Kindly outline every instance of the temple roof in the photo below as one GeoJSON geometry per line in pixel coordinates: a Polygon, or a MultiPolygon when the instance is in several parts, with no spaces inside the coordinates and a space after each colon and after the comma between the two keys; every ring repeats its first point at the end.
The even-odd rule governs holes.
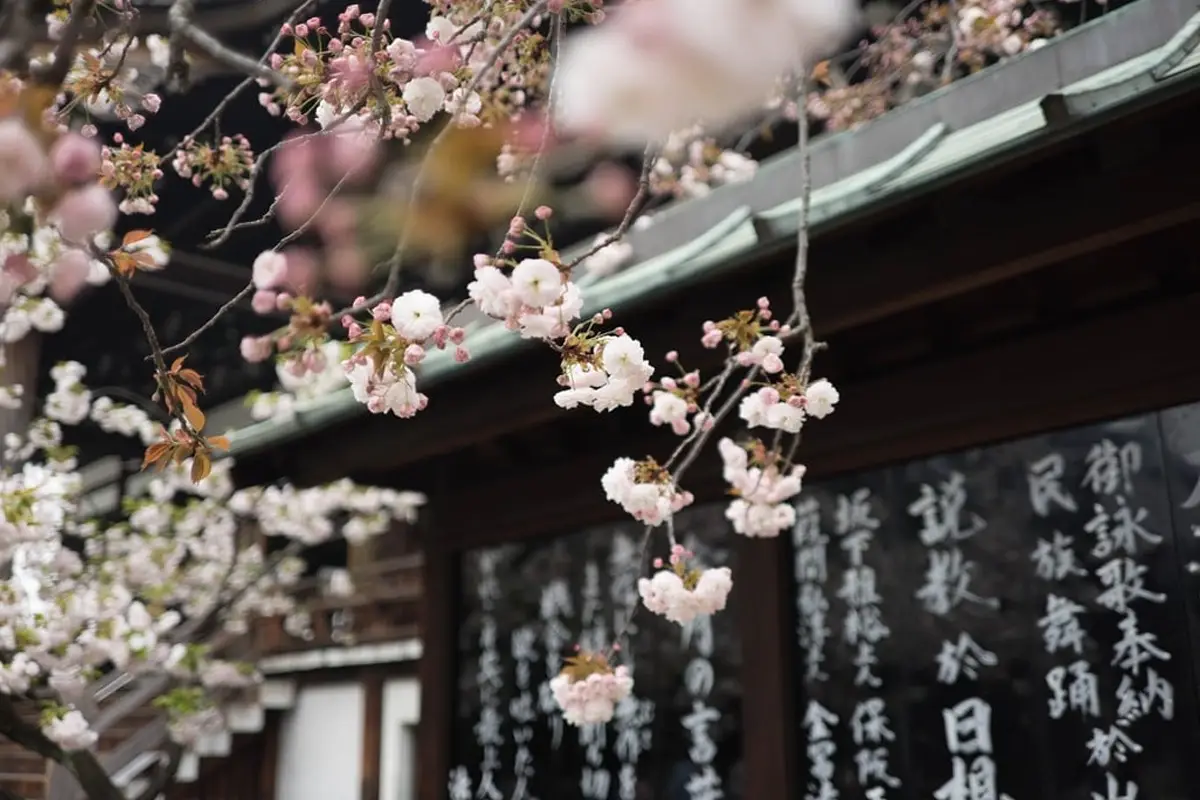
{"type": "MultiPolygon", "coordinates": [[[[821,137],[810,145],[812,183],[810,228],[814,237],[1049,146],[1144,106],[1195,89],[1200,77],[1200,2],[1196,0],[1141,0],[1062,35],[1041,48],[1016,57],[911,102],[855,130],[821,137]]],[[[635,254],[620,271],[595,281],[581,280],[586,302],[583,317],[607,307],[616,311],[679,293],[692,283],[736,267],[751,258],[792,247],[799,226],[801,154],[793,149],[764,162],[753,180],[722,187],[704,197],[671,205],[627,236],[635,254]]],[[[235,432],[232,456],[250,455],[368,411],[345,389],[298,406],[295,416],[253,424],[235,432]]],[[[475,317],[467,326],[472,360],[459,365],[445,352],[432,353],[417,371],[422,388],[486,364],[510,359],[532,345],[490,319],[475,317]]]]}

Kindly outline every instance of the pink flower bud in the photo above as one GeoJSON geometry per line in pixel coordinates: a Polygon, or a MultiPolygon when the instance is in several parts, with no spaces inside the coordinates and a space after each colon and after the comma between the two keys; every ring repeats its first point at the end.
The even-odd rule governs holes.
{"type": "Polygon", "coordinates": [[[6,203],[26,193],[41,183],[46,174],[47,160],[39,142],[24,124],[15,118],[0,120],[0,203],[6,203]]]}
{"type": "Polygon", "coordinates": [[[254,311],[261,315],[270,314],[276,310],[277,295],[273,290],[261,289],[254,293],[251,304],[254,311]]]}
{"type": "Polygon", "coordinates": [[[665,360],[669,363],[674,363],[678,361],[678,352],[674,350],[668,352],[665,356],[665,360]]]}
{"type": "Polygon", "coordinates": [[[464,346],[460,346],[455,347],[454,358],[457,363],[465,363],[471,358],[468,349],[464,346]]]}
{"type": "Polygon", "coordinates": [[[449,331],[449,338],[452,343],[456,345],[460,344],[465,340],[466,330],[461,327],[452,327],[449,331]]]}
{"type": "Polygon", "coordinates": [[[535,208],[535,216],[538,220],[545,221],[552,217],[553,211],[549,206],[542,205],[535,208]]]}
{"type": "Polygon", "coordinates": [[[259,363],[270,357],[272,350],[272,341],[269,336],[259,337],[246,336],[241,341],[239,347],[242,356],[248,363],[259,363]]]}
{"type": "Polygon", "coordinates": [[[386,321],[390,320],[391,314],[391,303],[387,301],[382,301],[373,308],[370,312],[373,319],[382,321],[386,321]]]}
{"type": "Polygon", "coordinates": [[[404,361],[407,365],[412,366],[420,363],[425,357],[426,353],[423,347],[417,344],[411,344],[405,349],[404,356],[404,361]]]}

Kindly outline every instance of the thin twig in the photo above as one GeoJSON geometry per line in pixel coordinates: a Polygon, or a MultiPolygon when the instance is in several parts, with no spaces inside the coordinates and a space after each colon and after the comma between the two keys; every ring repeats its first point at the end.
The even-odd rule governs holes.
{"type": "Polygon", "coordinates": [[[215,326],[218,321],[241,302],[252,295],[255,289],[255,284],[251,281],[217,310],[210,318],[182,340],[174,345],[162,348],[160,352],[162,356],[169,355],[189,347],[206,332],[215,326]]]}
{"type": "Polygon", "coordinates": [[[621,239],[628,231],[643,202],[649,194],[651,173],[658,157],[658,147],[652,144],[644,151],[642,168],[640,173],[637,191],[627,207],[624,217],[616,228],[592,247],[566,265],[567,270],[572,270],[582,262],[621,239]]]}
{"type": "Polygon", "coordinates": [[[271,84],[281,88],[291,88],[293,81],[286,76],[262,64],[227,47],[192,21],[194,12],[195,0],[175,0],[168,13],[168,19],[174,41],[172,47],[183,41],[190,42],[217,61],[247,75],[264,80],[271,84]]]}
{"type": "Polygon", "coordinates": [[[380,0],[376,9],[368,57],[369,83],[376,99],[377,111],[381,128],[386,130],[390,127],[392,119],[391,108],[385,88],[376,70],[376,55],[379,51],[382,44],[385,24],[391,8],[392,0],[380,0]]]}

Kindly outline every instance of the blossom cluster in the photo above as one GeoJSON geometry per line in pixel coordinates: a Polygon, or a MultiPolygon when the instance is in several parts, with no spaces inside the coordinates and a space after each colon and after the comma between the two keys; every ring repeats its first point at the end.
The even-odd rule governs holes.
{"type": "Polygon", "coordinates": [[[727,437],[717,443],[723,463],[723,478],[730,486],[735,498],[727,507],[726,514],[736,533],[751,537],[775,537],[795,523],[795,510],[789,501],[800,492],[806,468],[801,464],[785,468],[779,453],[768,451],[761,441],[755,440],[747,447],[739,446],[727,437]]]}
{"type": "Polygon", "coordinates": [[[697,125],[685,130],[673,132],[665,141],[650,174],[650,188],[654,193],[683,198],[703,197],[715,187],[749,180],[756,174],[757,163],[743,154],[720,146],[715,138],[706,135],[697,125]]]}
{"type": "Polygon", "coordinates": [[[710,615],[725,608],[727,597],[733,586],[731,571],[727,567],[700,569],[689,564],[694,555],[681,545],[673,545],[667,566],[661,559],[655,559],[654,566],[657,571],[652,577],[639,579],[638,590],[644,604],[648,610],[680,625],[687,625],[699,615],[710,615]]]}
{"type": "Polygon", "coordinates": [[[678,489],[670,473],[650,458],[639,461],[627,458],[618,458],[600,480],[607,499],[619,505],[635,519],[650,526],[658,526],[670,519],[675,513],[693,502],[693,494],[678,489]]]}
{"type": "Polygon", "coordinates": [[[259,101],[272,114],[283,115],[302,125],[315,118],[324,129],[343,117],[356,117],[383,138],[408,139],[441,112],[449,113],[459,125],[480,125],[484,91],[492,104],[515,110],[523,106],[529,89],[538,86],[533,73],[545,70],[546,50],[537,46],[541,37],[531,32],[517,41],[509,54],[501,54],[500,79],[485,81],[473,80],[476,70],[492,59],[499,40],[513,20],[506,4],[491,4],[470,10],[464,2],[429,20],[424,39],[416,41],[391,36],[389,22],[350,4],[338,17],[337,26],[329,29],[317,16],[282,29],[292,42],[292,53],[272,55],[269,66],[292,79],[292,86],[260,94],[259,101]],[[507,74],[504,67],[509,63],[518,68],[507,74]]]}
{"type": "Polygon", "coordinates": [[[207,144],[191,138],[185,138],[176,150],[172,166],[179,176],[189,180],[198,187],[208,182],[213,197],[219,201],[229,198],[228,186],[232,185],[244,192],[249,189],[255,161],[251,145],[244,135],[238,134],[233,136],[224,136],[214,144],[207,144]]]}
{"type": "Polygon", "coordinates": [[[171,713],[171,736],[185,745],[222,724],[219,690],[251,687],[257,679],[251,665],[225,662],[173,635],[185,620],[201,619],[218,610],[220,626],[235,634],[244,632],[256,616],[292,613],[295,609],[289,590],[305,567],[295,556],[272,565],[258,536],[247,536],[248,530],[310,546],[340,535],[355,543],[385,532],[393,520],[413,520],[424,498],[414,493],[357,486],[348,480],[302,490],[287,485],[234,490],[229,459],[217,462],[207,480],[193,484],[188,463],[170,465],[145,484],[143,497],[126,499],[123,519],[116,523],[92,521],[81,515],[82,483],[73,459],[63,457],[62,430],[90,419],[110,431],[151,439],[154,427],[145,412],[92,396],[83,383],[85,368],[69,361],[52,370],[55,387],[27,437],[10,436],[5,446],[25,463],[19,471],[0,474],[0,563],[11,565],[14,578],[0,593],[0,694],[24,696],[44,686],[59,699],[47,705],[42,721],[43,733],[66,749],[83,749],[96,743],[85,718],[74,706],[89,680],[107,663],[123,671],[160,672],[174,678],[175,687],[162,696],[162,705],[171,713]]]}
{"type": "Polygon", "coordinates": [[[373,413],[391,413],[401,418],[410,418],[427,406],[428,397],[418,391],[415,369],[426,357],[430,349],[452,349],[455,360],[461,364],[471,357],[464,343],[465,329],[446,325],[438,297],[420,290],[412,290],[401,295],[392,302],[381,302],[371,310],[372,319],[365,327],[350,319],[343,320],[349,335],[349,341],[359,348],[341,363],[355,397],[373,413]]]}
{"type": "Polygon", "coordinates": [[[577,726],[606,723],[613,718],[617,704],[630,695],[634,681],[625,666],[611,667],[601,654],[584,653],[571,658],[560,674],[550,680],[549,687],[556,702],[562,710],[565,721],[569,724],[577,726]]]}
{"type": "Polygon", "coordinates": [[[872,39],[851,53],[859,70],[847,75],[840,62],[821,64],[816,73],[816,84],[806,98],[807,113],[831,130],[843,130],[863,124],[912,99],[1005,58],[1039,48],[1060,31],[1060,23],[1051,11],[1029,0],[962,0],[924,3],[913,8],[913,16],[872,27],[872,39]]]}

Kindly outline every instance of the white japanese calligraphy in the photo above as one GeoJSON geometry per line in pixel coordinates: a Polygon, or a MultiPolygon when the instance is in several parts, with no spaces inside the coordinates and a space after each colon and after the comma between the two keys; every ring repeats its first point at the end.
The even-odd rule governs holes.
{"type": "Polygon", "coordinates": [[[1082,485],[1095,494],[1109,496],[1122,491],[1127,494],[1132,493],[1133,489],[1132,479],[1140,471],[1142,464],[1142,452],[1140,444],[1136,442],[1128,442],[1119,447],[1109,439],[1105,438],[1090,449],[1085,459],[1087,466],[1082,485]]]}
{"type": "Polygon", "coordinates": [[[692,699],[692,710],[682,718],[682,726],[690,736],[689,758],[699,768],[689,780],[686,787],[691,800],[720,800],[725,796],[722,783],[712,764],[717,754],[717,747],[710,734],[710,728],[720,721],[720,713],[706,703],[713,686],[714,676],[710,659],[713,651],[712,616],[700,615],[683,632],[685,648],[690,644],[696,654],[684,672],[684,683],[692,699]]]}
{"type": "Polygon", "coordinates": [[[1056,666],[1047,672],[1046,682],[1051,694],[1048,701],[1049,714],[1052,719],[1060,719],[1068,709],[1079,713],[1084,716],[1100,717],[1100,706],[1097,676],[1092,671],[1087,661],[1079,660],[1065,666],[1056,666]]]}
{"type": "Polygon", "coordinates": [[[795,549],[795,574],[798,585],[797,596],[798,625],[797,630],[798,641],[804,653],[805,682],[827,681],[827,675],[823,670],[826,643],[831,634],[828,622],[829,602],[825,595],[823,585],[827,578],[827,549],[828,537],[821,531],[820,506],[813,497],[803,497],[796,508],[796,521],[793,533],[795,549]]]}
{"type": "Polygon", "coordinates": [[[1071,576],[1085,575],[1086,571],[1080,566],[1072,547],[1074,539],[1056,530],[1050,540],[1040,539],[1030,559],[1035,563],[1035,574],[1044,581],[1060,581],[1071,576]]]}
{"type": "Polygon", "coordinates": [[[810,778],[805,796],[807,800],[836,800],[840,796],[832,781],[835,771],[833,757],[836,752],[836,746],[832,739],[833,732],[832,727],[838,723],[838,717],[814,699],[809,701],[803,721],[803,725],[807,731],[807,750],[810,772],[810,778]]]}
{"type": "Polygon", "coordinates": [[[936,658],[938,669],[938,682],[952,684],[958,681],[960,675],[965,675],[968,679],[975,680],[978,676],[978,670],[982,667],[996,666],[998,662],[996,655],[981,646],[966,632],[961,632],[956,642],[944,641],[941,650],[936,658]]]}
{"type": "Polygon", "coordinates": [[[1065,460],[1060,453],[1051,453],[1030,466],[1027,475],[1030,501],[1035,513],[1041,517],[1047,517],[1050,513],[1052,504],[1068,512],[1077,512],[1077,505],[1074,499],[1061,484],[1065,471],[1065,460]]]}
{"type": "Polygon", "coordinates": [[[998,800],[1004,796],[998,793],[991,730],[991,706],[981,698],[969,698],[943,711],[947,747],[951,755],[951,778],[934,793],[935,800],[998,800]]]}
{"type": "Polygon", "coordinates": [[[1085,633],[1078,616],[1084,612],[1084,607],[1068,599],[1050,593],[1047,598],[1046,614],[1038,621],[1038,627],[1042,629],[1046,653],[1053,654],[1064,649],[1071,649],[1079,656],[1083,651],[1085,633]]]}

